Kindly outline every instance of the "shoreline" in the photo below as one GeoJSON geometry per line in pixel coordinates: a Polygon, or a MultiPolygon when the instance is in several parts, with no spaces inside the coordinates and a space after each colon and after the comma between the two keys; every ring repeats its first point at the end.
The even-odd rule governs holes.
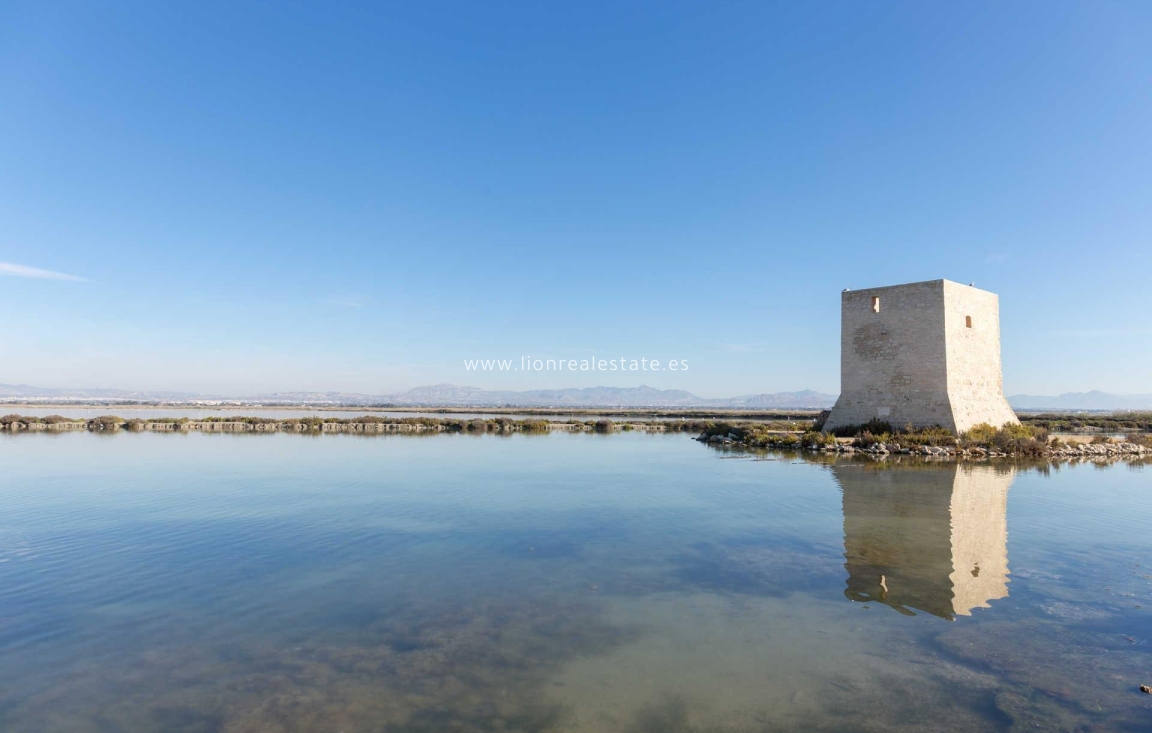
{"type": "Polygon", "coordinates": [[[905,445],[877,442],[866,445],[853,444],[854,439],[785,429],[758,433],[754,440],[741,426],[702,420],[633,420],[618,422],[603,418],[596,420],[566,420],[490,418],[459,419],[424,417],[384,417],[368,415],[353,418],[315,417],[277,419],[254,416],[141,419],[107,415],[91,419],[56,416],[26,416],[11,414],[0,417],[0,434],[87,432],[102,434],[126,432],[262,434],[284,433],[318,435],[325,434],[385,435],[390,434],[429,435],[452,433],[509,435],[514,433],[545,434],[552,432],[609,434],[617,432],[696,433],[694,440],[716,448],[763,450],[846,456],[855,455],[883,459],[892,456],[909,456],[949,460],[1038,458],[1047,459],[1139,459],[1152,457],[1152,445],[1125,441],[1089,442],[1081,436],[1070,436],[1046,447],[1039,453],[1019,453],[989,445],[905,445]]]}
{"type": "Polygon", "coordinates": [[[1094,458],[1137,458],[1152,457],[1152,447],[1128,442],[1095,443],[1077,440],[1072,435],[1058,446],[1051,446],[1040,453],[1028,454],[999,450],[989,446],[930,446],[926,445],[904,446],[897,443],[876,443],[866,447],[853,446],[851,438],[841,438],[832,443],[805,443],[794,434],[761,445],[744,442],[735,437],[703,434],[694,439],[705,444],[737,449],[761,449],[851,456],[856,455],[877,458],[886,458],[890,456],[915,456],[957,460],[993,458],[1094,458]]]}

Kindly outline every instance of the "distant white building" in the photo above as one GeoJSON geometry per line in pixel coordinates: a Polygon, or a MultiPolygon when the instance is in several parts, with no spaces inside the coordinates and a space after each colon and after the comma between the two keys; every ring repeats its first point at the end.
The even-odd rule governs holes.
{"type": "Polygon", "coordinates": [[[860,290],[847,290],[842,293],[841,393],[825,425],[826,430],[862,424],[876,418],[889,423],[895,428],[941,426],[960,433],[984,422],[998,427],[1019,421],[1003,395],[998,298],[996,294],[945,279],[860,290]]]}

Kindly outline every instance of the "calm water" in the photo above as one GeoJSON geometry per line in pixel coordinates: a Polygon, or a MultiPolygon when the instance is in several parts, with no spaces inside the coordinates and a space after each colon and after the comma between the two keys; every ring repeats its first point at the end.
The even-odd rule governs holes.
{"type": "Polygon", "coordinates": [[[1152,469],[1130,466],[1037,468],[804,461],[798,457],[737,454],[705,447],[680,434],[392,437],[81,434],[0,436],[0,729],[6,733],[303,733],[527,731],[611,732],[1152,730],[1152,696],[1137,691],[1152,678],[1152,469]]]}

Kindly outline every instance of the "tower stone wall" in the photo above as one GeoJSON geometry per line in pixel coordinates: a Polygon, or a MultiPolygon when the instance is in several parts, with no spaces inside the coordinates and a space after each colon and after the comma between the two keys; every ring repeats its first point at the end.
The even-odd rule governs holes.
{"type": "Polygon", "coordinates": [[[874,419],[884,420],[896,428],[942,426],[960,433],[982,422],[998,426],[1018,421],[1002,392],[998,297],[992,293],[945,280],[936,280],[884,287],[842,292],[841,369],[841,393],[824,428],[829,429],[862,424],[874,419]]]}

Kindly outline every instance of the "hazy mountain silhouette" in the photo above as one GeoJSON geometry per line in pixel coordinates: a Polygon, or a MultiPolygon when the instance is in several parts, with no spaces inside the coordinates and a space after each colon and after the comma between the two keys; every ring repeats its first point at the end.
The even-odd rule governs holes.
{"type": "MultiPolygon", "coordinates": [[[[23,401],[121,401],[162,402],[230,401],[277,404],[298,404],[493,407],[644,407],[683,408],[706,407],[738,409],[824,409],[832,406],[837,396],[810,390],[745,395],[727,398],[705,398],[683,390],[663,390],[644,385],[636,387],[594,387],[519,391],[493,390],[450,384],[428,385],[393,394],[374,394],[338,392],[286,392],[246,395],[201,394],[178,391],[150,391],[92,388],[45,388],[26,385],[0,384],[0,399],[23,401]]],[[[1152,410],[1152,394],[1122,395],[1091,391],[1053,396],[1017,395],[1008,397],[1010,404],[1017,410],[1152,410]]]]}

